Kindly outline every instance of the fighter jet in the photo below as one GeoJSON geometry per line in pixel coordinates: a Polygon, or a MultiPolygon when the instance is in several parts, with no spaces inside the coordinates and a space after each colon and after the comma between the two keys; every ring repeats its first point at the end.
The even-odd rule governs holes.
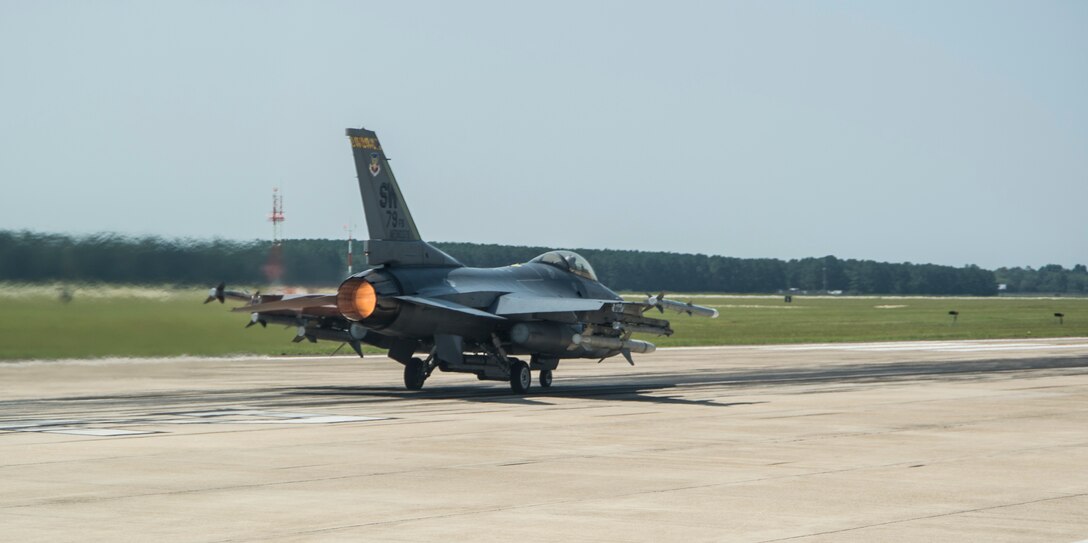
{"type": "Polygon", "coordinates": [[[211,290],[205,303],[230,298],[248,302],[233,310],[250,313],[252,325],[282,324],[296,327],[296,340],[345,342],[363,357],[363,343],[388,350],[388,357],[404,365],[404,384],[408,390],[419,390],[434,371],[470,373],[482,380],[507,381],[518,395],[529,390],[535,370],[541,387],[550,387],[560,359],[606,359],[620,354],[633,366],[633,353],[652,353],[656,346],[631,334],[670,336],[673,332],[668,321],[646,314],[653,309],[717,318],[716,309],[666,299],[662,293],[639,301],[627,301],[599,281],[589,261],[568,250],[549,251],[525,263],[496,268],[470,268],[422,239],[375,132],[362,128],[346,130],[353,153],[369,236],[363,247],[369,269],[346,278],[335,293],[299,295],[250,295],[219,286],[211,290]]]}

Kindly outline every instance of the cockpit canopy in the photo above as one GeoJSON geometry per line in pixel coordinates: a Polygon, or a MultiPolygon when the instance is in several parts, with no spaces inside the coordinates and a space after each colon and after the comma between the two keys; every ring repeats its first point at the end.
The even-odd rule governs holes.
{"type": "Polygon", "coordinates": [[[537,262],[551,265],[580,276],[594,281],[598,280],[594,270],[587,260],[583,257],[571,251],[560,250],[558,251],[550,251],[532,259],[530,262],[537,262]]]}

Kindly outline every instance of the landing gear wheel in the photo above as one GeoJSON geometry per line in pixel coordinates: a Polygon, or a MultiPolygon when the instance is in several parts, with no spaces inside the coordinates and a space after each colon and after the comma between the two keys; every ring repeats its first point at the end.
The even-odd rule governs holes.
{"type": "Polygon", "coordinates": [[[549,388],[552,384],[553,376],[553,372],[550,370],[541,370],[538,377],[539,383],[541,387],[545,388],[549,388]]]}
{"type": "Polygon", "coordinates": [[[421,390],[427,377],[427,370],[425,362],[418,358],[413,358],[404,365],[404,379],[405,387],[409,390],[421,390]]]}
{"type": "Polygon", "coordinates": [[[525,362],[519,361],[511,363],[510,368],[511,379],[510,384],[513,392],[519,394],[525,393],[531,387],[532,377],[529,367],[525,362]]]}

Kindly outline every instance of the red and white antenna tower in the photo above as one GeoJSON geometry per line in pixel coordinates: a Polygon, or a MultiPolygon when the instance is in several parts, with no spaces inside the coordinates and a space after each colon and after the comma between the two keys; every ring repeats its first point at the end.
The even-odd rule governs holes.
{"type": "Polygon", "coordinates": [[[279,192],[279,187],[273,188],[273,206],[272,211],[269,215],[268,220],[273,223],[273,243],[270,249],[267,263],[264,267],[264,271],[267,279],[272,285],[279,285],[283,275],[282,254],[282,241],[281,236],[282,224],[285,220],[285,216],[283,210],[282,196],[279,192]]]}
{"type": "Polygon", "coordinates": [[[285,216],[283,210],[282,196],[279,192],[279,187],[273,188],[273,207],[268,220],[273,223],[273,242],[277,245],[281,243],[281,225],[285,220],[285,216]]]}

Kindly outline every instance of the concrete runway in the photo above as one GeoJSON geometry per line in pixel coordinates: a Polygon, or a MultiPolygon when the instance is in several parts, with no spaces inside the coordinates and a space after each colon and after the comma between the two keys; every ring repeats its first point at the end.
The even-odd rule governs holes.
{"type": "Polygon", "coordinates": [[[421,393],[402,390],[400,365],[383,358],[107,360],[0,364],[0,541],[110,540],[169,541],[748,541],[1075,541],[1088,539],[1088,338],[1071,339],[669,349],[637,357],[638,367],[621,360],[564,362],[547,392],[535,384],[528,397],[511,396],[505,383],[479,382],[467,375],[435,373],[421,393]]]}

